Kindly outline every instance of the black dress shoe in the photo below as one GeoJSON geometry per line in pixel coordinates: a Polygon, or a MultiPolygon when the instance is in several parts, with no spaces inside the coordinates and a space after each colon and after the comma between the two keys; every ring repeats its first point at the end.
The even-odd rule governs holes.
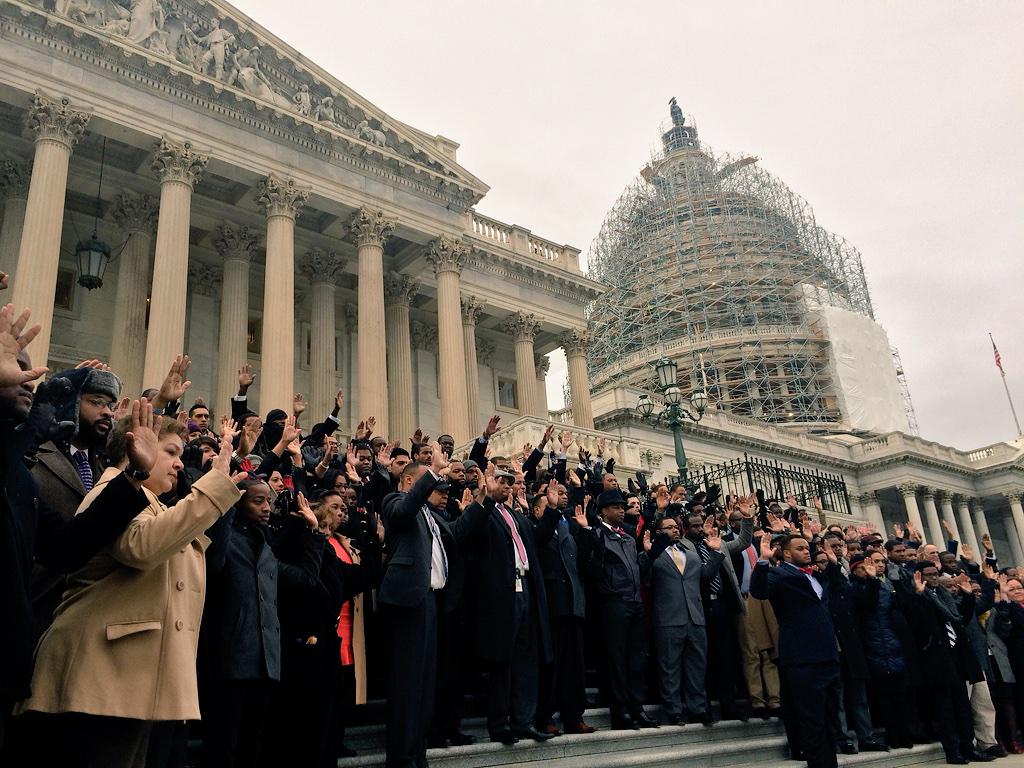
{"type": "Polygon", "coordinates": [[[990,762],[995,760],[996,758],[980,750],[974,749],[963,756],[971,762],[990,762]]]}
{"type": "Polygon", "coordinates": [[[555,736],[553,734],[541,732],[531,725],[523,728],[515,729],[513,732],[516,737],[524,739],[531,739],[538,742],[548,741],[555,736]]]}
{"type": "Polygon", "coordinates": [[[952,757],[946,757],[946,764],[951,765],[965,765],[970,763],[969,759],[959,756],[952,757]]]}
{"type": "Polygon", "coordinates": [[[434,732],[428,734],[426,739],[428,748],[444,748],[448,747],[448,740],[441,734],[434,732]]]}
{"type": "Polygon", "coordinates": [[[865,740],[858,745],[861,752],[887,752],[891,749],[885,744],[875,740],[865,740]]]}
{"type": "Polygon", "coordinates": [[[662,720],[663,724],[676,726],[684,723],[684,719],[680,715],[672,714],[664,715],[662,720]]]}
{"type": "Polygon", "coordinates": [[[446,734],[448,742],[453,746],[464,746],[473,744],[476,742],[476,738],[471,735],[463,733],[457,730],[453,730],[446,734]]]}
{"type": "Polygon", "coordinates": [[[837,747],[837,751],[843,754],[850,755],[857,754],[858,752],[857,747],[850,741],[840,743],[837,747]]]}
{"type": "Polygon", "coordinates": [[[706,711],[707,712],[692,715],[688,718],[688,722],[693,723],[698,723],[706,727],[712,727],[717,721],[710,710],[706,711]]]}
{"type": "Polygon", "coordinates": [[[501,743],[505,745],[514,745],[518,740],[510,728],[505,730],[497,731],[490,734],[490,742],[501,743]]]}
{"type": "Polygon", "coordinates": [[[750,711],[750,716],[766,720],[771,716],[767,707],[752,707],[750,711]]]}
{"type": "Polygon", "coordinates": [[[611,730],[639,730],[640,726],[634,721],[632,717],[626,715],[620,717],[612,718],[611,723],[611,730]]]}
{"type": "Polygon", "coordinates": [[[999,758],[1006,757],[1008,753],[1004,747],[997,743],[983,751],[988,755],[994,758],[999,758]]]}
{"type": "Polygon", "coordinates": [[[657,719],[649,717],[646,713],[640,712],[632,717],[633,721],[641,728],[658,728],[661,722],[657,719]]]}
{"type": "Polygon", "coordinates": [[[782,707],[768,707],[768,713],[769,717],[782,718],[782,707]]]}

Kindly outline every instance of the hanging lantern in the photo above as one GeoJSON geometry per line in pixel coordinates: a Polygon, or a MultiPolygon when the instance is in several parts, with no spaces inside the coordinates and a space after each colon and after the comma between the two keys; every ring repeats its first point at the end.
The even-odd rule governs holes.
{"type": "Polygon", "coordinates": [[[102,287],[104,274],[110,259],[111,248],[105,243],[97,239],[95,231],[90,239],[78,242],[75,253],[79,268],[78,284],[90,291],[102,287]]]}

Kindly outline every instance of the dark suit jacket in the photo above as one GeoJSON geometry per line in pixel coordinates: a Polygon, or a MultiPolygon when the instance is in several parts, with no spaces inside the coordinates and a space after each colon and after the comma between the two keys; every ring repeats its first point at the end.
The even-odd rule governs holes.
{"type": "MultiPolygon", "coordinates": [[[[40,446],[36,455],[37,460],[30,472],[38,487],[40,505],[49,509],[66,519],[72,518],[86,495],[86,491],[76,468],[68,457],[51,441],[40,446]]],[[[45,567],[37,563],[33,568],[32,581],[32,591],[37,637],[51,624],[53,613],[59,604],[65,585],[64,573],[58,570],[45,567]]],[[[98,481],[103,471],[95,449],[89,451],[94,481],[98,481]]]]}
{"type": "MultiPolygon", "coordinates": [[[[383,604],[401,607],[419,606],[430,594],[430,580],[432,539],[428,524],[420,512],[438,481],[430,471],[424,473],[408,492],[396,492],[385,497],[382,505],[381,518],[385,528],[385,544],[387,551],[382,580],[378,593],[378,601],[383,604]]],[[[473,502],[459,519],[449,524],[439,514],[431,513],[439,528],[448,563],[448,577],[442,596],[442,611],[453,611],[460,601],[465,577],[465,568],[462,555],[462,544],[482,523],[487,514],[487,506],[473,502]]]]}
{"type": "Polygon", "coordinates": [[[216,680],[279,680],[281,665],[281,629],[278,610],[279,584],[299,589],[311,589],[317,584],[324,546],[324,536],[306,529],[303,522],[294,517],[288,518],[279,539],[274,542],[284,554],[280,558],[271,543],[270,530],[237,517],[237,509],[232,509],[208,531],[212,543],[207,550],[208,588],[202,626],[211,671],[216,680]]]}
{"type": "Polygon", "coordinates": [[[592,536],[586,554],[586,572],[595,585],[601,601],[640,603],[642,579],[636,541],[629,533],[617,534],[600,522],[592,527],[592,536]]]}
{"type": "MultiPolygon", "coordinates": [[[[554,618],[571,617],[584,618],[586,605],[584,585],[581,576],[577,539],[586,532],[573,520],[566,520],[558,509],[550,508],[548,514],[556,514],[555,525],[546,541],[538,541],[538,556],[543,575],[550,617],[554,618]]],[[[544,520],[533,523],[541,538],[550,527],[544,520]]]]}
{"type": "Polygon", "coordinates": [[[7,622],[0,636],[0,706],[8,707],[13,701],[28,697],[32,671],[32,653],[39,635],[50,622],[53,609],[42,615],[36,614],[31,583],[35,572],[43,562],[57,587],[56,600],[58,604],[65,580],[63,574],[77,569],[122,532],[130,521],[149,504],[147,497],[121,476],[108,483],[86,510],[76,516],[61,513],[45,504],[23,456],[33,437],[25,430],[0,429],[0,469],[4,491],[0,498],[0,614],[7,622]]]}
{"type": "MultiPolygon", "coordinates": [[[[516,578],[514,544],[510,530],[499,511],[491,503],[485,522],[471,537],[468,550],[471,554],[468,573],[474,584],[475,604],[472,613],[476,628],[477,652],[480,658],[500,662],[511,661],[514,638],[513,628],[516,578]]],[[[535,528],[520,514],[509,509],[526,551],[530,567],[527,575],[534,613],[532,617],[539,631],[539,654],[542,663],[548,663],[551,655],[549,616],[543,571],[538,551],[538,541],[547,541],[553,535],[558,513],[553,508],[535,528]]]]}
{"type": "Polygon", "coordinates": [[[707,563],[703,565],[695,549],[679,547],[678,551],[685,557],[686,567],[681,575],[668,547],[659,551],[652,548],[653,559],[646,553],[641,553],[640,560],[645,579],[651,583],[653,595],[652,612],[653,626],[658,627],[689,625],[705,626],[705,618],[702,600],[702,584],[707,584],[718,571],[725,556],[721,551],[713,551],[707,563]]]}
{"type": "MultiPolygon", "coordinates": [[[[788,564],[772,567],[763,561],[757,563],[751,576],[750,593],[754,598],[770,600],[779,624],[779,637],[778,658],[780,667],[839,661],[834,627],[829,610],[829,589],[824,584],[822,598],[818,598],[806,575],[788,564]]],[[[826,571],[826,578],[833,578],[834,572],[826,571]]]]}

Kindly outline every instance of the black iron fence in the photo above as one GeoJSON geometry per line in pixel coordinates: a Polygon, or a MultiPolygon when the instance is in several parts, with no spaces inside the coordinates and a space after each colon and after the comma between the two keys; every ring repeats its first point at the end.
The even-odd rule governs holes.
{"type": "Polygon", "coordinates": [[[716,465],[705,465],[698,470],[690,472],[688,479],[691,485],[706,491],[713,483],[721,486],[723,499],[726,494],[743,495],[760,488],[768,499],[774,498],[784,502],[789,495],[795,496],[798,503],[802,506],[810,507],[815,496],[821,499],[824,510],[844,514],[851,514],[849,499],[845,479],[840,475],[789,465],[773,460],[751,457],[745,453],[743,457],[716,465]]]}

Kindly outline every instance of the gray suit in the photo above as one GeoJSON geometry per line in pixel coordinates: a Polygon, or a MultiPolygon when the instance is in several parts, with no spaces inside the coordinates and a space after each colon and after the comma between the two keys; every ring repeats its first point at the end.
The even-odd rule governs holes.
{"type": "Polygon", "coordinates": [[[707,563],[703,564],[692,543],[681,541],[656,555],[654,562],[644,561],[653,592],[652,614],[659,675],[659,687],[666,714],[681,716],[683,708],[680,693],[684,688],[685,710],[691,716],[700,715],[710,708],[705,683],[707,655],[707,639],[701,593],[701,583],[707,584],[719,569],[725,557],[721,552],[713,552],[707,563]],[[673,553],[683,558],[685,566],[681,574],[673,553]]]}

